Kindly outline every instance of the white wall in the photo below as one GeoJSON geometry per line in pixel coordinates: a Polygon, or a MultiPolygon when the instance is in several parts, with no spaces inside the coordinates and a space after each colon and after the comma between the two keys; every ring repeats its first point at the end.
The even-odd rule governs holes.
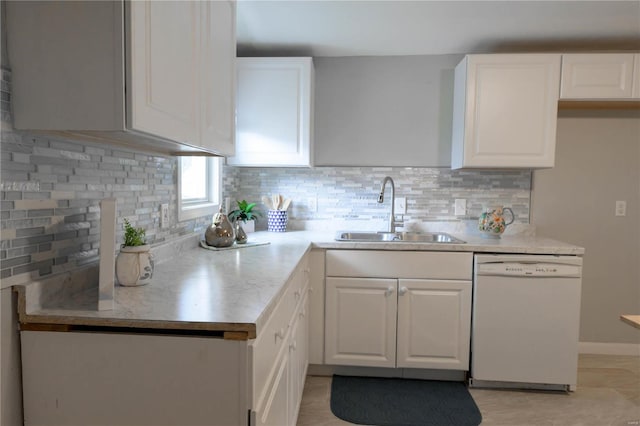
{"type": "Polygon", "coordinates": [[[561,112],[558,121],[556,160],[556,167],[548,170],[535,171],[532,192],[532,222],[536,225],[538,233],[585,247],[582,299],[580,342],[640,343],[640,331],[618,320],[621,314],[640,314],[640,113],[636,111],[561,112]],[[626,200],[628,214],[624,217],[615,217],[614,210],[616,200],[626,200]]]}

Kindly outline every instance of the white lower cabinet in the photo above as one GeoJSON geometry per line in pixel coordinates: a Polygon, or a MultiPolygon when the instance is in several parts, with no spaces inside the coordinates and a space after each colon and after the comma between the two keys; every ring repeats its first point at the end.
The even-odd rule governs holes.
{"type": "Polygon", "coordinates": [[[257,339],[250,344],[250,356],[253,360],[252,382],[251,425],[261,425],[283,426],[296,424],[306,376],[309,359],[309,260],[306,256],[294,273],[290,284],[257,339]]]}
{"type": "Polygon", "coordinates": [[[470,329],[472,284],[471,280],[472,258],[471,253],[350,251],[327,250],[327,258],[325,340],[325,363],[334,365],[465,370],[469,370],[470,329]],[[374,277],[365,277],[367,266],[374,277]],[[390,278],[377,278],[385,274],[390,278]],[[344,276],[330,276],[337,273],[344,276]]]}
{"type": "Polygon", "coordinates": [[[325,343],[327,364],[363,366],[396,367],[396,315],[397,309],[396,280],[384,279],[328,277],[326,283],[326,332],[325,343]]]}
{"type": "Polygon", "coordinates": [[[469,359],[471,301],[472,286],[470,281],[422,280],[398,280],[397,362],[397,367],[443,369],[468,370],[469,359]]]}
{"type": "Polygon", "coordinates": [[[254,413],[253,425],[265,426],[270,425],[275,426],[292,425],[296,424],[305,381],[308,362],[308,297],[305,297],[300,307],[295,314],[292,327],[287,339],[283,343],[282,347],[276,362],[273,366],[273,377],[268,387],[265,397],[254,413]]]}
{"type": "Polygon", "coordinates": [[[81,332],[21,331],[24,410],[24,424],[43,426],[92,425],[98,426],[125,425],[147,426],[166,425],[252,426],[257,425],[292,426],[296,424],[309,360],[309,258],[305,255],[286,284],[277,304],[264,323],[258,327],[256,340],[236,340],[205,336],[190,336],[153,333],[81,332]]]}

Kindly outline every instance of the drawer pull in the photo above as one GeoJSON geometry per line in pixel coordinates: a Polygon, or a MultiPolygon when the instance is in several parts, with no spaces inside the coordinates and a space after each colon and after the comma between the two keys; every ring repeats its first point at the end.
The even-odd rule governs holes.
{"type": "Polygon", "coordinates": [[[393,293],[395,289],[395,288],[390,286],[390,288],[389,286],[385,292],[385,295],[388,296],[392,294],[393,294],[393,293]]]}
{"type": "Polygon", "coordinates": [[[294,292],[294,296],[297,301],[299,299],[301,294],[299,290],[297,290],[294,292]]]}
{"type": "Polygon", "coordinates": [[[284,337],[284,329],[282,328],[274,334],[277,341],[277,338],[283,339],[284,337]]]}
{"type": "Polygon", "coordinates": [[[399,290],[399,295],[401,295],[401,296],[405,294],[408,290],[408,288],[403,286],[399,290]]]}
{"type": "Polygon", "coordinates": [[[295,340],[294,342],[292,342],[289,346],[290,350],[294,350],[294,352],[297,348],[297,344],[295,340]]]}

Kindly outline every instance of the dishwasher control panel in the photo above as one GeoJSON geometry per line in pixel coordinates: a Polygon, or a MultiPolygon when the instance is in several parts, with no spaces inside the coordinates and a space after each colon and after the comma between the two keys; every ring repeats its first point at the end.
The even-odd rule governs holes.
{"type": "Polygon", "coordinates": [[[530,277],[580,277],[582,268],[581,259],[571,258],[564,262],[559,258],[555,258],[549,261],[549,258],[532,256],[528,258],[521,256],[517,259],[503,259],[499,260],[486,257],[481,260],[477,259],[476,264],[476,275],[483,275],[530,277]]]}

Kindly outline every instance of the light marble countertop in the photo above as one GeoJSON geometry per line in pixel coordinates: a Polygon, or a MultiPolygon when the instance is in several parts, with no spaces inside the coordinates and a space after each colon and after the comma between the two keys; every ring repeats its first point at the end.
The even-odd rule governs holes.
{"type": "Polygon", "coordinates": [[[466,244],[448,244],[389,242],[335,242],[335,232],[295,231],[283,233],[258,232],[250,234],[250,239],[271,244],[224,251],[211,251],[197,247],[196,239],[192,238],[179,249],[177,254],[158,248],[166,259],[156,264],[151,284],[139,287],[116,286],[114,310],[97,311],[97,271],[64,274],[46,280],[16,287],[19,294],[18,310],[22,324],[38,324],[98,327],[117,327],[168,330],[186,330],[202,332],[246,332],[249,339],[256,336],[283,293],[287,282],[302,258],[311,249],[424,250],[569,255],[583,255],[583,248],[545,238],[526,236],[504,236],[500,239],[486,239],[470,234],[453,234],[466,244]]]}

